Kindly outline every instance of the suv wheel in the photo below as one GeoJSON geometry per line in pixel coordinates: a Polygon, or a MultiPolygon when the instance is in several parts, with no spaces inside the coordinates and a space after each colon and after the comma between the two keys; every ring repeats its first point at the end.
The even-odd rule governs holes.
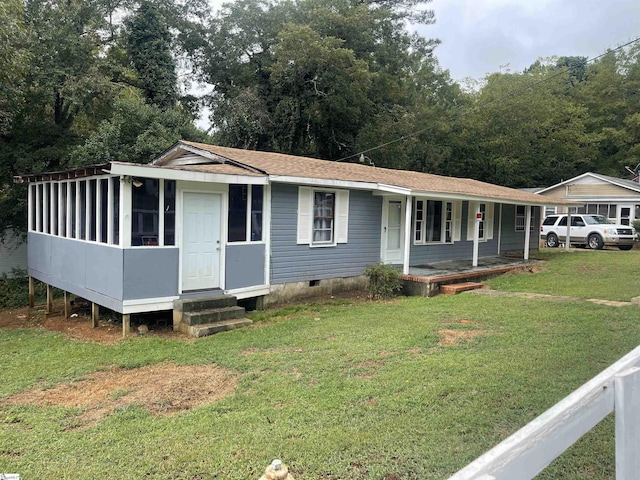
{"type": "Polygon", "coordinates": [[[557,235],[553,233],[548,233],[546,241],[546,245],[551,248],[555,248],[559,246],[559,243],[557,235]]]}
{"type": "Polygon", "coordinates": [[[633,245],[619,245],[618,247],[620,250],[627,251],[632,249],[633,247],[633,245]]]}
{"type": "Polygon", "coordinates": [[[591,234],[588,238],[588,242],[589,248],[596,250],[599,250],[603,248],[604,244],[604,243],[601,237],[597,234],[591,234]]]}

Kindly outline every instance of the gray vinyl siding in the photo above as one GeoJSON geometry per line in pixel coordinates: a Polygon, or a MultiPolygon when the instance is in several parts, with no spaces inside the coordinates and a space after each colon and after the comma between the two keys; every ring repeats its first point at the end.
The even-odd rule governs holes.
{"type": "MultiPolygon", "coordinates": [[[[515,213],[516,209],[515,205],[507,204],[502,205],[502,231],[500,249],[501,253],[514,252],[524,252],[525,231],[515,231],[515,213]]],[[[531,224],[534,226],[530,233],[530,250],[536,250],[539,248],[540,218],[541,207],[532,207],[532,215],[531,224]]],[[[496,208],[500,208],[497,204],[496,208]]]]}
{"type": "Polygon", "coordinates": [[[178,295],[178,248],[167,248],[121,249],[116,247],[64,238],[33,232],[28,232],[29,274],[35,278],[56,287],[116,311],[123,312],[123,300],[154,298],[178,295]]]}
{"type": "MultiPolygon", "coordinates": [[[[423,265],[446,260],[471,259],[473,255],[473,241],[466,241],[467,235],[468,201],[462,202],[461,223],[461,240],[450,244],[442,244],[414,245],[412,241],[410,248],[410,266],[416,266],[423,265]]],[[[494,211],[494,226],[493,239],[485,241],[479,243],[479,256],[489,256],[497,254],[498,221],[499,209],[499,205],[496,204],[494,211]]]]}
{"type": "Polygon", "coordinates": [[[179,248],[172,248],[162,247],[160,248],[133,248],[124,250],[124,283],[123,292],[125,300],[130,300],[150,298],[160,298],[178,295],[179,248]]]}
{"type": "Polygon", "coordinates": [[[271,204],[271,284],[277,284],[322,279],[360,276],[366,266],[380,261],[381,233],[382,197],[374,196],[368,191],[351,190],[349,194],[349,220],[348,243],[329,247],[313,247],[297,244],[297,219],[298,187],[294,185],[273,184],[271,204]]]}
{"type": "Polygon", "coordinates": [[[226,246],[225,271],[225,289],[233,289],[265,285],[265,263],[266,259],[264,242],[255,244],[244,244],[238,245],[230,244],[226,246]]]}

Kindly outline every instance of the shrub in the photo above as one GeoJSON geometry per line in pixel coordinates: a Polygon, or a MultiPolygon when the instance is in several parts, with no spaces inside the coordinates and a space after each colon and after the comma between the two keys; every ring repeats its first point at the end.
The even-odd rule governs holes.
{"type": "Polygon", "coordinates": [[[636,236],[636,240],[640,240],[640,220],[633,220],[632,223],[632,225],[635,231],[636,236]]]}
{"type": "Polygon", "coordinates": [[[402,283],[400,279],[400,274],[398,270],[390,265],[380,264],[369,265],[363,273],[369,278],[368,290],[370,299],[377,299],[396,296],[402,287],[402,283]]]}
{"type": "MultiPolygon", "coordinates": [[[[20,269],[12,269],[12,277],[5,274],[0,275],[0,308],[14,308],[27,306],[29,301],[28,288],[28,278],[26,275],[26,270],[20,269]]],[[[35,294],[36,298],[42,298],[46,297],[46,285],[40,282],[36,282],[35,287],[35,294]]]]}

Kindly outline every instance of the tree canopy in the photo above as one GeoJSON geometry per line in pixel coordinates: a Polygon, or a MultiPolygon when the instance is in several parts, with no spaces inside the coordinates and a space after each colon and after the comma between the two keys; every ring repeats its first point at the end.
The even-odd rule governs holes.
{"type": "Polygon", "coordinates": [[[6,0],[0,3],[0,181],[0,236],[8,228],[24,231],[26,195],[21,186],[12,184],[12,175],[56,170],[114,160],[144,162],[179,139],[214,142],[222,145],[310,156],[327,160],[356,161],[362,152],[377,166],[468,177],[514,187],[546,186],[588,171],[620,176],[640,161],[640,43],[612,51],[593,62],[578,56],[538,59],[522,72],[489,74],[472,88],[459,86],[437,62],[438,40],[418,36],[411,27],[417,23],[429,25],[435,18],[428,0],[234,0],[213,15],[206,0],[6,0]],[[199,107],[206,104],[210,108],[209,136],[194,124],[199,107]],[[188,89],[200,84],[200,95],[188,89]]]}

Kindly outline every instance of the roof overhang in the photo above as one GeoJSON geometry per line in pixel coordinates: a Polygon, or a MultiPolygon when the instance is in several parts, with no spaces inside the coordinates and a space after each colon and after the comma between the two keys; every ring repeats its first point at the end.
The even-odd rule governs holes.
{"type": "Polygon", "coordinates": [[[60,172],[52,172],[15,176],[13,177],[14,183],[26,183],[48,181],[52,181],[69,180],[83,178],[93,176],[108,174],[109,163],[97,165],[87,166],[60,172]]]}
{"type": "Polygon", "coordinates": [[[169,167],[164,167],[148,164],[134,164],[122,162],[112,162],[110,170],[110,173],[116,175],[124,175],[151,178],[186,181],[219,183],[246,184],[264,185],[268,184],[268,177],[264,175],[251,175],[233,174],[213,173],[189,170],[173,169],[169,167]]]}

